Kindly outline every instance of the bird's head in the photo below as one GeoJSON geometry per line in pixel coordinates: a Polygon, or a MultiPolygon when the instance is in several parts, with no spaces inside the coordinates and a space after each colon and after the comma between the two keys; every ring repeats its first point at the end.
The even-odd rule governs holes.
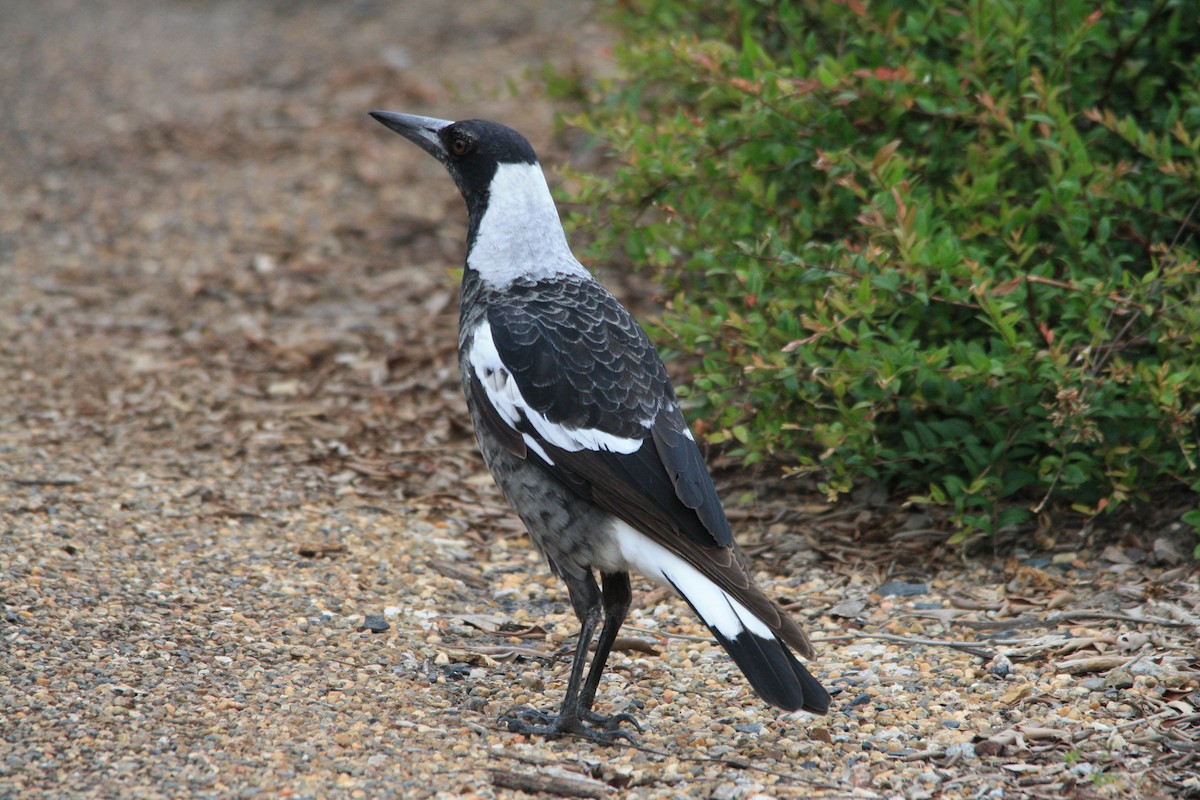
{"type": "Polygon", "coordinates": [[[570,251],[549,188],[532,147],[522,135],[499,123],[481,120],[452,121],[374,110],[369,115],[425,150],[446,166],[466,202],[469,217],[467,267],[476,271],[486,283],[502,288],[518,278],[554,277],[569,274],[591,279],[570,251]]]}
{"type": "Polygon", "coordinates": [[[371,111],[370,116],[420,147],[445,165],[470,207],[476,202],[485,200],[498,168],[504,164],[538,166],[537,157],[528,141],[518,132],[498,123],[482,120],[451,121],[434,118],[383,111],[371,111]]]}

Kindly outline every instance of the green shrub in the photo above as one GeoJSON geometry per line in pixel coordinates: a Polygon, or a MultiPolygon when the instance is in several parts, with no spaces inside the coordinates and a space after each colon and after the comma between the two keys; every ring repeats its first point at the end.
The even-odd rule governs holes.
{"type": "Polygon", "coordinates": [[[588,111],[571,120],[606,142],[621,163],[612,177],[581,176],[572,223],[590,234],[592,258],[620,258],[651,269],[671,297],[653,333],[672,355],[690,359],[692,380],[680,390],[700,433],[750,462],[769,456],[800,472],[814,473],[831,496],[868,477],[920,500],[948,505],[966,531],[1020,523],[1055,499],[1092,515],[1172,486],[1200,492],[1196,416],[1200,403],[1200,36],[1200,5],[1191,0],[1130,4],[1112,0],[786,3],[739,0],[629,0],[612,11],[625,36],[617,54],[625,76],[588,87],[588,111]]]}

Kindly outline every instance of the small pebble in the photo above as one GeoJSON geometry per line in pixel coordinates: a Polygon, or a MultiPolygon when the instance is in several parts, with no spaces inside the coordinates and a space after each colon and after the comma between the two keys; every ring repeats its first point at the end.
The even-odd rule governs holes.
{"type": "Polygon", "coordinates": [[[900,597],[906,597],[923,595],[929,593],[929,589],[928,584],[922,583],[912,583],[901,581],[889,581],[876,589],[875,593],[883,597],[893,596],[900,597]]]}
{"type": "Polygon", "coordinates": [[[1132,687],[1134,682],[1130,670],[1122,668],[1118,668],[1110,671],[1105,678],[1105,686],[1109,688],[1124,689],[1132,687]]]}
{"type": "Polygon", "coordinates": [[[846,706],[846,710],[848,710],[871,702],[871,696],[865,692],[856,697],[846,706]]]}
{"type": "Polygon", "coordinates": [[[974,759],[978,757],[975,745],[970,742],[963,742],[950,745],[945,748],[947,758],[951,758],[974,759]]]}
{"type": "Polygon", "coordinates": [[[390,625],[386,620],[384,615],[378,614],[367,614],[362,625],[358,627],[358,631],[384,632],[390,629],[390,625]]]}

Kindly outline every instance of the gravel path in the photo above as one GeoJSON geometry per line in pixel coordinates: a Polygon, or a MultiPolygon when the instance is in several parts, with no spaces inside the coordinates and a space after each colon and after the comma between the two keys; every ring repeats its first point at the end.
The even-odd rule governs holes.
{"type": "MultiPolygon", "coordinates": [[[[544,60],[587,72],[607,68],[606,35],[588,3],[187,2],[6,2],[0,27],[0,797],[521,797],[523,788],[550,797],[1100,798],[1200,797],[1199,594],[1184,532],[1157,522],[1097,545],[1066,531],[1043,552],[962,562],[919,532],[930,523],[917,512],[869,505],[833,509],[770,492],[730,510],[775,594],[795,606],[823,654],[815,672],[840,692],[827,719],[776,713],[755,700],[727,658],[669,593],[642,584],[598,701],[608,710],[633,712],[647,725],[638,749],[525,739],[497,729],[496,716],[517,703],[552,704],[562,695],[575,628],[564,591],[530,550],[476,457],[454,371],[455,286],[448,269],[460,263],[465,214],[439,166],[365,118],[367,108],[498,118],[519,125],[551,164],[579,155],[570,134],[556,132],[536,75],[544,60]]],[[[727,497],[759,489],[754,476],[726,477],[727,497]]]]}

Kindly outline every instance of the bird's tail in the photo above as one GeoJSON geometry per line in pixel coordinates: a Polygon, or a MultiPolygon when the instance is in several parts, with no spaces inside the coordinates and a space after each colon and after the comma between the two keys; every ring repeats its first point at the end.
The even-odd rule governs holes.
{"type": "Polygon", "coordinates": [[[712,567],[726,572],[730,579],[725,586],[680,556],[621,521],[616,521],[613,528],[617,546],[625,563],[648,577],[659,579],[670,585],[682,596],[730,655],[758,694],[768,703],[789,711],[802,709],[817,714],[827,713],[830,703],[830,695],[792,653],[793,648],[806,655],[812,650],[802,631],[780,608],[754,587],[738,551],[721,548],[722,558],[712,558],[712,567]]]}
{"type": "Polygon", "coordinates": [[[693,609],[732,658],[757,693],[769,704],[788,711],[803,710],[818,714],[827,714],[830,704],[830,695],[771,629],[734,598],[710,580],[696,573],[708,586],[696,586],[694,581],[677,582],[667,575],[668,581],[693,609]]]}

